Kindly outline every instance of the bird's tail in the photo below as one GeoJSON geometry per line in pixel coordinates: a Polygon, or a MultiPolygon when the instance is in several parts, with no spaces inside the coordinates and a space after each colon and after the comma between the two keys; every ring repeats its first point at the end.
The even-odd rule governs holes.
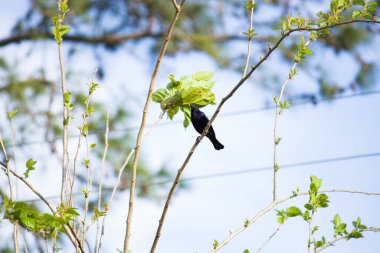
{"type": "Polygon", "coordinates": [[[224,145],[219,142],[216,138],[217,137],[209,137],[209,138],[213,145],[216,150],[219,150],[224,148],[224,145]]]}

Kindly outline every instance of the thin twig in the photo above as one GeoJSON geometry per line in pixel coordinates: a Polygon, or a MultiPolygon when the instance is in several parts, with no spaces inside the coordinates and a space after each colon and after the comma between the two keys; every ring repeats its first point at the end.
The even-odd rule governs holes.
{"type": "Polygon", "coordinates": [[[308,248],[308,253],[311,253],[312,251],[311,245],[312,241],[311,243],[312,231],[312,221],[314,213],[314,212],[313,210],[310,216],[310,219],[307,221],[308,225],[308,240],[307,244],[308,248]]]}
{"type": "MultiPolygon", "coordinates": [[[[220,243],[213,249],[209,252],[212,253],[216,252],[226,245],[234,238],[245,230],[251,225],[256,222],[259,218],[270,211],[276,206],[285,202],[291,199],[301,196],[305,196],[309,195],[309,191],[305,192],[297,193],[297,195],[293,195],[279,200],[274,201],[267,206],[261,210],[247,222],[245,222],[243,226],[232,232],[227,236],[227,238],[220,243]]],[[[317,192],[322,193],[345,193],[358,194],[376,196],[380,196],[380,192],[368,192],[356,190],[334,189],[330,189],[332,190],[321,190],[317,192]]]]}
{"type": "MultiPolygon", "coordinates": [[[[72,199],[72,194],[75,182],[76,176],[78,157],[79,159],[79,153],[81,145],[81,138],[83,135],[84,128],[87,123],[87,120],[89,116],[88,110],[89,108],[91,95],[89,91],[88,97],[85,102],[85,111],[82,115],[83,121],[82,119],[81,129],[79,129],[80,132],[78,136],[78,142],[73,164],[73,173],[72,178],[68,177],[70,180],[70,187],[69,200],[70,206],[73,206],[72,199]]],[[[97,68],[94,72],[91,82],[89,85],[94,82],[98,69],[97,68]]],[[[85,137],[87,137],[88,133],[86,130],[85,137]]]]}
{"type": "MultiPolygon", "coordinates": [[[[12,149],[14,168],[15,172],[17,172],[17,161],[16,154],[15,135],[13,120],[13,117],[9,116],[10,125],[11,133],[11,139],[12,149]]],[[[18,224],[14,224],[13,235],[15,252],[18,253],[19,251],[19,243],[18,236],[19,228],[18,224]]],[[[16,179],[15,184],[15,199],[18,199],[18,182],[16,179]]]]}
{"type": "Polygon", "coordinates": [[[14,251],[15,253],[19,253],[19,249],[18,236],[18,225],[19,224],[15,223],[13,229],[13,233],[14,247],[14,251]]]}
{"type": "MultiPolygon", "coordinates": [[[[299,61],[297,60],[296,59],[290,71],[290,73],[284,82],[281,87],[280,93],[278,97],[278,98],[275,99],[275,115],[273,132],[274,140],[274,145],[273,166],[273,201],[275,201],[277,197],[277,173],[279,169],[279,167],[277,159],[277,150],[280,140],[280,139],[277,134],[277,128],[278,118],[282,112],[280,106],[284,93],[286,87],[289,81],[292,79],[293,75],[291,73],[295,73],[297,65],[298,65],[299,61]]],[[[310,38],[305,44],[304,46],[306,47],[310,44],[312,40],[310,38]]]]}
{"type": "Polygon", "coordinates": [[[282,226],[282,224],[279,224],[277,228],[268,238],[258,249],[256,252],[257,253],[261,251],[270,241],[279,231],[282,226]]]}
{"type": "MultiPolygon", "coordinates": [[[[248,69],[249,62],[251,51],[252,36],[250,34],[251,31],[253,31],[253,15],[254,7],[249,10],[248,11],[247,9],[250,22],[248,33],[247,53],[246,58],[243,74],[243,78],[245,76],[248,69]]],[[[253,0],[251,1],[253,5],[255,4],[255,0],[253,0]]]]}
{"type": "MultiPolygon", "coordinates": [[[[7,177],[9,186],[10,196],[10,200],[13,201],[14,193],[13,184],[12,179],[9,172],[10,172],[9,165],[9,159],[3,140],[1,130],[0,131],[0,142],[6,162],[5,164],[1,163],[1,164],[6,170],[7,177]]],[[[17,229],[17,224],[14,224],[13,232],[14,248],[15,252],[19,252],[18,248],[17,229]]],[[[12,132],[12,136],[13,154],[15,159],[15,154],[14,147],[15,149],[13,135],[13,130],[12,132]]]]}
{"type": "MultiPolygon", "coordinates": [[[[14,169],[17,173],[17,165],[16,152],[15,137],[14,126],[12,117],[9,117],[10,126],[11,132],[11,137],[12,151],[13,159],[14,169]]],[[[16,179],[15,186],[15,199],[19,198],[18,197],[18,182],[16,179]]]]}
{"type": "Polygon", "coordinates": [[[1,162],[1,166],[3,166],[6,170],[6,172],[8,180],[9,188],[10,199],[12,202],[13,198],[13,194],[14,190],[13,189],[13,184],[9,171],[9,158],[3,141],[1,129],[0,130],[0,143],[4,156],[5,160],[5,164],[4,162],[1,162]]]}
{"type": "Polygon", "coordinates": [[[179,6],[176,1],[177,0],[172,0],[173,4],[175,8],[175,14],[168,29],[167,34],[160,53],[156,63],[155,68],[151,80],[147,97],[144,108],[143,113],[141,124],[137,138],[136,142],[134,159],[132,167],[132,173],[130,189],[130,195],[129,204],[128,215],[126,223],[126,230],[124,242],[124,252],[127,253],[129,248],[129,242],[131,234],[131,224],[134,206],[134,194],[136,181],[137,167],[140,151],[140,147],[146,122],[147,114],[149,107],[152,95],[157,74],[161,64],[161,62],[168,46],[171,36],[172,32],[180,14],[181,10],[181,6],[184,4],[185,0],[183,0],[179,6]]]}
{"type": "MultiPolygon", "coordinates": [[[[100,212],[101,207],[102,197],[102,182],[104,167],[105,161],[107,154],[108,149],[108,145],[109,123],[109,112],[107,112],[106,121],[106,129],[104,137],[105,139],[105,143],[103,155],[101,164],[101,168],[99,177],[98,196],[98,209],[100,212]]],[[[96,253],[99,252],[100,246],[99,248],[98,242],[99,238],[99,234],[101,226],[101,225],[98,218],[97,221],[97,230],[96,235],[95,248],[94,252],[96,253]]]]}
{"type": "MultiPolygon", "coordinates": [[[[64,102],[65,98],[64,94],[67,92],[65,74],[65,68],[63,59],[62,44],[61,42],[57,42],[58,48],[59,62],[60,70],[61,84],[61,88],[63,108],[63,141],[62,146],[63,150],[62,167],[62,174],[61,197],[61,202],[65,202],[66,195],[67,191],[67,184],[68,178],[70,171],[70,161],[68,149],[68,127],[70,118],[68,106],[64,102]]],[[[60,9],[60,5],[63,0],[58,0],[58,13],[59,19],[62,19],[62,14],[60,9]]]]}
{"type": "Polygon", "coordinates": [[[21,237],[23,242],[24,247],[24,251],[25,253],[29,253],[28,246],[25,236],[22,230],[20,230],[21,237]]]}
{"type": "MultiPolygon", "coordinates": [[[[118,186],[123,172],[130,160],[132,156],[135,151],[135,149],[132,149],[128,155],[124,163],[120,169],[119,172],[118,177],[115,184],[110,198],[107,205],[109,210],[109,208],[112,202],[118,186]]],[[[101,252],[102,243],[102,239],[104,234],[104,229],[105,225],[106,215],[103,219],[102,223],[102,227],[101,232],[99,243],[99,251],[97,252],[101,252]]]]}

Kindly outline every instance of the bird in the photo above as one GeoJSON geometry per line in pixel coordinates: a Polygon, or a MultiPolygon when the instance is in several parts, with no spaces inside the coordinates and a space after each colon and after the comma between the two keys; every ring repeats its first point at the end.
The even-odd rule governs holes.
{"type": "MultiPolygon", "coordinates": [[[[192,104],[191,107],[191,120],[192,124],[196,131],[200,134],[203,132],[209,121],[209,120],[205,114],[201,111],[199,109],[196,105],[192,104]]],[[[214,130],[212,126],[209,127],[207,135],[205,136],[209,138],[213,145],[216,150],[219,150],[224,148],[224,144],[223,146],[217,139],[214,130]]]]}

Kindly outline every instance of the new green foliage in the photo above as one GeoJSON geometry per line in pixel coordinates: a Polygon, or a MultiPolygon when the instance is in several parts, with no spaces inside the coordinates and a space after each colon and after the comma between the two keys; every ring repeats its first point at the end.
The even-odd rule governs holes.
{"type": "Polygon", "coordinates": [[[45,237],[50,235],[54,237],[56,236],[58,232],[64,232],[63,226],[67,224],[71,221],[75,221],[79,215],[75,208],[70,207],[66,207],[61,204],[58,208],[57,213],[53,214],[43,213],[38,210],[33,206],[24,202],[12,201],[5,197],[4,200],[4,214],[3,219],[8,219],[10,222],[19,224],[19,225],[35,234],[40,234],[45,237]]]}
{"type": "Polygon", "coordinates": [[[166,89],[161,88],[156,90],[152,95],[152,100],[157,103],[160,103],[162,111],[167,114],[170,119],[181,110],[184,114],[184,120],[183,124],[185,128],[190,124],[190,107],[192,103],[199,107],[203,107],[209,104],[216,104],[215,95],[211,90],[216,82],[211,80],[215,72],[197,72],[190,76],[184,76],[177,80],[175,79],[174,75],[168,75],[170,82],[167,84],[166,89]]]}
{"type": "Polygon", "coordinates": [[[34,161],[31,157],[26,163],[26,167],[27,169],[24,173],[25,178],[28,178],[29,174],[30,171],[35,170],[35,169],[34,165],[38,162],[34,161]]]}

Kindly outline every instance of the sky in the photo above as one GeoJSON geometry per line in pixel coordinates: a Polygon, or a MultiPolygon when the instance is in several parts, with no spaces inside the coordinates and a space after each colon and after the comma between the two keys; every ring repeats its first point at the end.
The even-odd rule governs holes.
{"type": "MultiPolygon", "coordinates": [[[[273,166],[273,139],[274,109],[248,113],[236,113],[242,110],[260,108],[276,94],[261,89],[259,74],[247,81],[223,107],[220,115],[213,124],[218,139],[226,147],[220,151],[214,150],[209,140],[205,139],[199,145],[183,174],[184,178],[231,173],[227,176],[213,177],[189,181],[190,188],[177,193],[171,203],[156,253],[180,253],[210,252],[214,240],[223,241],[229,233],[243,226],[245,220],[251,218],[271,202],[273,174],[271,170],[232,174],[237,171],[258,169],[273,166]]],[[[298,186],[302,192],[308,189],[310,175],[314,175],[323,179],[322,189],[347,189],[374,192],[380,192],[378,180],[380,176],[379,164],[380,156],[308,165],[281,169],[282,165],[375,153],[380,152],[379,112],[380,104],[380,93],[292,107],[280,116],[278,124],[278,134],[283,138],[278,148],[278,161],[280,168],[278,175],[278,198],[288,197],[298,186]]],[[[145,63],[151,61],[142,44],[131,53],[127,47],[115,54],[104,52],[103,59],[108,69],[106,79],[100,83],[103,87],[94,98],[109,103],[114,99],[119,101],[127,95],[119,90],[123,84],[131,84],[128,93],[140,99],[126,103],[129,109],[133,110],[135,116],[129,124],[134,127],[139,124],[143,105],[153,66],[145,63]]],[[[165,163],[174,174],[178,170],[198,135],[191,126],[185,130],[180,123],[156,127],[142,143],[141,156],[150,168],[157,170],[165,163]]],[[[343,193],[329,193],[330,204],[328,208],[319,210],[316,214],[312,224],[320,226],[317,237],[325,236],[331,240],[333,233],[333,226],[331,221],[337,212],[351,229],[351,221],[360,216],[363,224],[379,227],[380,197],[343,193]]],[[[215,71],[215,83],[214,91],[219,102],[241,78],[241,74],[230,70],[221,69],[206,55],[199,53],[189,53],[164,58],[156,83],[156,88],[163,88],[168,82],[166,75],[170,73],[177,76],[190,75],[197,71],[215,71]]],[[[137,199],[133,218],[131,244],[132,252],[149,252],[165,200],[137,199]]],[[[286,221],[274,238],[263,248],[262,252],[307,252],[308,225],[300,218],[293,218],[286,221]]],[[[247,249],[254,253],[277,228],[276,214],[274,210],[265,215],[218,252],[242,252],[247,249]]],[[[105,232],[104,252],[115,252],[123,247],[123,243],[128,204],[129,192],[118,193],[110,209],[105,232]]],[[[339,242],[326,252],[359,252],[374,253],[380,251],[380,234],[366,233],[364,239],[339,242]]],[[[325,59],[325,71],[332,71],[336,79],[344,83],[356,69],[345,54],[335,55],[330,52],[320,55],[316,52],[316,59],[325,59]]],[[[41,187],[41,192],[49,196],[57,194],[60,189],[54,181],[45,178],[58,178],[59,172],[49,169],[43,178],[35,175],[30,178],[33,183],[41,187]]],[[[42,45],[21,66],[38,66],[42,63],[39,55],[43,51],[48,62],[57,60],[55,44],[42,45]]],[[[84,73],[80,79],[87,82],[96,66],[88,61],[91,53],[85,52],[70,63],[77,65],[77,73],[84,73]]],[[[21,10],[14,8],[16,3],[7,3],[0,16],[0,24],[9,25],[21,10]]],[[[288,88],[294,91],[315,89],[310,81],[301,74],[289,83],[288,88]]],[[[27,49],[23,44],[0,49],[1,56],[20,58],[27,49]]],[[[289,70],[270,58],[263,66],[267,70],[281,71],[284,81],[289,70]]],[[[307,197],[300,197],[274,208],[281,209],[294,205],[301,208],[307,201],[307,197]]],[[[155,122],[160,112],[159,105],[152,103],[147,122],[155,122]]],[[[59,75],[58,61],[48,66],[50,76],[58,81],[59,75]]],[[[366,49],[372,57],[380,56],[373,45],[366,49]]],[[[210,117],[217,106],[208,106],[202,110],[210,117]]],[[[20,199],[34,198],[32,194],[21,189],[20,199]]],[[[163,193],[164,198],[172,184],[168,184],[163,193]]],[[[0,225],[0,237],[5,226],[3,221],[0,225]]],[[[251,58],[256,61],[260,55],[255,55],[251,58]]],[[[164,119],[160,124],[166,123],[170,119],[164,119]]],[[[378,82],[373,89],[380,89],[378,82]]],[[[176,115],[176,119],[182,119],[182,115],[176,115]]],[[[0,39],[6,35],[1,31],[0,39]]]]}

